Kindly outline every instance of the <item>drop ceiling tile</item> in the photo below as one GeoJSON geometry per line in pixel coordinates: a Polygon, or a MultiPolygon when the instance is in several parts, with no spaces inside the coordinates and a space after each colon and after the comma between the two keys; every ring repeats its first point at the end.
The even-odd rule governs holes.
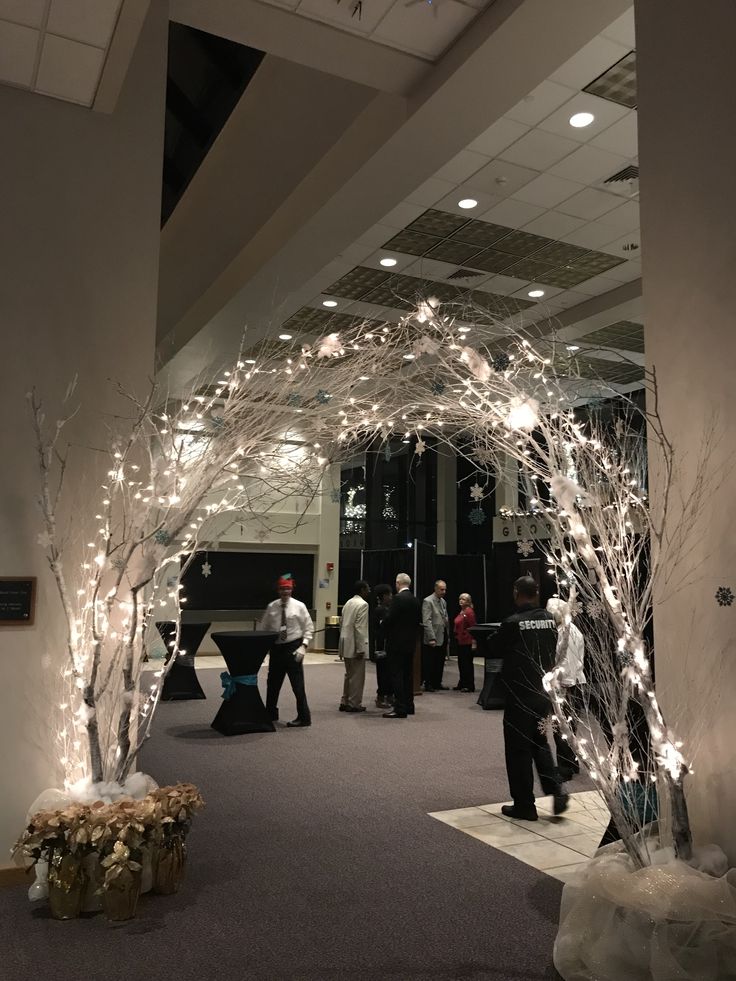
{"type": "Polygon", "coordinates": [[[300,15],[308,16],[321,21],[334,24],[352,33],[371,34],[391,7],[395,0],[373,0],[362,5],[359,17],[354,14],[355,3],[345,3],[326,5],[320,0],[298,0],[298,11],[300,15]]]}
{"type": "Polygon", "coordinates": [[[499,239],[509,234],[511,230],[504,226],[474,219],[469,221],[453,233],[452,238],[465,243],[485,248],[491,246],[499,239]]]}
{"type": "Polygon", "coordinates": [[[569,215],[590,221],[594,220],[620,206],[620,199],[615,195],[593,188],[586,188],[567,200],[559,206],[559,210],[569,215]]]}
{"type": "Polygon", "coordinates": [[[556,176],[586,184],[591,184],[611,176],[627,164],[626,158],[594,146],[583,145],[573,153],[549,169],[550,173],[556,176]]]}
{"type": "Polygon", "coordinates": [[[623,155],[629,158],[635,158],[638,153],[638,114],[636,110],[628,109],[625,116],[591,140],[592,145],[623,155]]]}
{"type": "Polygon", "coordinates": [[[0,21],[0,81],[28,88],[32,83],[37,48],[39,39],[39,32],[28,27],[0,21]]]}
{"type": "Polygon", "coordinates": [[[499,160],[493,160],[474,175],[472,183],[480,189],[501,198],[506,198],[538,176],[537,171],[499,160]]]}
{"type": "Polygon", "coordinates": [[[585,91],[617,104],[634,109],[637,104],[637,78],[636,51],[631,51],[599,77],[595,79],[585,87],[585,91]]]}
{"type": "Polygon", "coordinates": [[[597,275],[578,284],[576,289],[580,292],[590,295],[600,295],[617,288],[621,284],[604,275],[597,275]]]}
{"type": "Polygon", "coordinates": [[[601,32],[605,37],[614,41],[630,49],[634,49],[636,46],[635,36],[634,7],[633,5],[615,21],[601,32]]]}
{"type": "Polygon", "coordinates": [[[601,36],[597,36],[587,44],[550,76],[551,80],[557,83],[578,90],[583,88],[626,55],[630,49],[625,46],[601,36]]]}
{"type": "Polygon", "coordinates": [[[463,184],[454,189],[451,194],[437,202],[436,208],[443,211],[463,216],[467,218],[480,216],[487,210],[501,201],[500,197],[479,190],[470,184],[463,184]],[[474,209],[460,208],[458,202],[464,199],[475,199],[478,203],[474,209]]]}
{"type": "Polygon", "coordinates": [[[534,254],[534,257],[550,263],[556,266],[563,266],[581,259],[591,250],[561,241],[553,241],[534,254]]]}
{"type": "Polygon", "coordinates": [[[502,117],[471,143],[467,149],[483,154],[490,158],[494,158],[531,129],[528,124],[521,123],[506,117],[502,117]]]}
{"type": "Polygon", "coordinates": [[[629,233],[608,243],[601,247],[604,252],[627,259],[634,255],[639,258],[641,254],[641,244],[640,233],[638,229],[629,233]]]}
{"type": "Polygon", "coordinates": [[[407,231],[416,232],[441,238],[451,235],[467,224],[469,219],[467,215],[458,215],[445,212],[437,208],[426,210],[407,226],[407,231]]]}
{"type": "Polygon", "coordinates": [[[122,0],[52,0],[46,29],[49,33],[102,48],[106,48],[114,30],[122,0]]]}
{"type": "MultiPolygon", "coordinates": [[[[641,260],[628,258],[625,262],[604,272],[604,276],[618,282],[629,282],[636,279],[641,278],[642,274],[641,260]]],[[[626,253],[627,257],[631,253],[626,253]]]]}
{"type": "MultiPolygon", "coordinates": [[[[540,122],[571,97],[580,86],[567,87],[563,84],[559,84],[555,81],[546,80],[504,115],[517,122],[533,126],[540,122]]],[[[587,82],[596,76],[592,75],[587,82]]]]}
{"type": "Polygon", "coordinates": [[[445,262],[438,260],[425,257],[418,258],[412,257],[413,261],[401,270],[406,275],[424,279],[445,281],[447,277],[458,269],[458,264],[445,262]]]}
{"type": "Polygon", "coordinates": [[[545,170],[575,150],[579,144],[562,136],[536,128],[530,131],[501,153],[501,159],[540,171],[545,170]]]}
{"type": "Polygon", "coordinates": [[[525,202],[549,208],[553,208],[582,189],[582,185],[551,174],[546,173],[538,176],[514,193],[513,197],[525,202]]]}
{"type": "Polygon", "coordinates": [[[473,267],[484,270],[489,272],[502,273],[517,262],[518,257],[490,248],[473,257],[473,267]]]}
{"type": "Polygon", "coordinates": [[[483,214],[481,219],[514,228],[520,228],[535,218],[544,213],[545,208],[511,198],[507,198],[483,214]]]}
{"type": "Polygon", "coordinates": [[[589,296],[577,291],[568,289],[554,298],[553,303],[560,306],[563,309],[568,309],[589,300],[589,296]]]}
{"type": "Polygon", "coordinates": [[[385,226],[396,229],[402,229],[408,225],[422,214],[425,209],[421,205],[402,202],[390,211],[387,215],[382,218],[380,223],[385,226]]]}
{"type": "Polygon", "coordinates": [[[105,56],[104,50],[50,34],[45,34],[35,88],[38,92],[55,96],[87,106],[93,102],[105,56]]]}
{"type": "Polygon", "coordinates": [[[640,222],[640,214],[638,201],[633,200],[625,203],[616,208],[605,215],[605,223],[615,228],[621,232],[630,232],[639,228],[640,222]]]}
{"type": "Polygon", "coordinates": [[[533,298],[533,301],[537,306],[547,304],[552,298],[561,294],[564,290],[540,283],[530,282],[524,285],[525,286],[511,295],[525,299],[529,299],[529,291],[544,290],[544,297],[533,298]]]}
{"type": "Polygon", "coordinates": [[[597,249],[606,245],[617,237],[615,229],[601,222],[593,221],[570,233],[562,237],[564,241],[586,248],[593,249],[597,249]]]}
{"type": "Polygon", "coordinates": [[[435,245],[439,244],[441,238],[409,229],[404,229],[383,244],[388,251],[395,251],[412,255],[422,255],[435,245]]]}
{"type": "Polygon", "coordinates": [[[524,226],[524,231],[546,236],[554,239],[558,239],[583,224],[583,220],[555,211],[548,211],[524,226]]]}
{"type": "Polygon", "coordinates": [[[426,252],[426,258],[432,258],[448,262],[453,262],[459,265],[466,263],[472,264],[471,258],[482,250],[476,245],[470,245],[457,240],[449,239],[441,242],[426,252]]]}
{"type": "Polygon", "coordinates": [[[626,108],[588,93],[578,93],[541,123],[539,128],[543,131],[558,134],[578,143],[587,143],[625,116],[629,112],[626,108]],[[572,115],[588,111],[596,117],[590,125],[580,128],[573,127],[569,121],[572,115]]]}
{"type": "Polygon", "coordinates": [[[357,240],[357,244],[370,246],[372,249],[382,245],[395,234],[396,229],[382,224],[376,224],[363,233],[357,240]]]}
{"type": "Polygon", "coordinates": [[[543,283],[552,283],[552,280],[548,278],[553,272],[553,268],[547,263],[534,259],[534,257],[521,258],[506,270],[507,275],[530,281],[539,281],[543,283]]]}
{"type": "Polygon", "coordinates": [[[0,20],[5,20],[17,24],[37,28],[41,26],[48,0],[0,0],[0,20]]]}
{"type": "Polygon", "coordinates": [[[503,252],[522,257],[530,256],[542,248],[551,244],[550,239],[523,230],[509,230],[507,235],[495,242],[493,247],[503,252]]]}
{"type": "Polygon", "coordinates": [[[433,60],[441,55],[444,51],[472,20],[476,17],[478,12],[453,0],[442,0],[442,9],[437,16],[426,16],[428,12],[424,4],[407,5],[402,2],[395,3],[379,24],[372,37],[408,51],[433,60]]]}
{"type": "Polygon", "coordinates": [[[489,162],[489,158],[479,153],[464,149],[438,170],[434,176],[438,179],[449,181],[455,184],[460,184],[466,181],[482,167],[489,162]]]}
{"type": "Polygon", "coordinates": [[[425,208],[432,206],[452,192],[456,184],[453,182],[432,177],[430,178],[413,191],[406,199],[408,203],[421,205],[425,208]]]}
{"type": "Polygon", "coordinates": [[[527,281],[513,277],[502,275],[497,275],[490,278],[481,288],[500,295],[511,295],[524,288],[529,288],[527,281]]]}

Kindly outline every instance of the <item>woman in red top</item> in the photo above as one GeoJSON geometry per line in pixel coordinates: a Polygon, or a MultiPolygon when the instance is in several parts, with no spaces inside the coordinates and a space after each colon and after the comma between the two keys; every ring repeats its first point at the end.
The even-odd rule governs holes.
{"type": "Polygon", "coordinates": [[[473,657],[477,644],[468,629],[476,625],[476,619],[470,595],[466,593],[462,593],[459,598],[460,611],[454,620],[454,630],[457,646],[459,674],[459,683],[453,690],[464,692],[475,692],[475,687],[473,657]]]}

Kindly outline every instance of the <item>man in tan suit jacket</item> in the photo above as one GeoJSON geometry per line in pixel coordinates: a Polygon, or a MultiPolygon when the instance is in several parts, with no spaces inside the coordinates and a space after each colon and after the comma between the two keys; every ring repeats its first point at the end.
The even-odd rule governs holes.
{"type": "Polygon", "coordinates": [[[369,608],[367,600],[371,589],[365,581],[357,581],[354,587],[354,595],[344,606],[342,612],[339,652],[345,663],[345,675],[342,699],[339,707],[340,711],[353,712],[364,712],[365,708],[362,703],[365,679],[365,666],[369,651],[369,608]]]}

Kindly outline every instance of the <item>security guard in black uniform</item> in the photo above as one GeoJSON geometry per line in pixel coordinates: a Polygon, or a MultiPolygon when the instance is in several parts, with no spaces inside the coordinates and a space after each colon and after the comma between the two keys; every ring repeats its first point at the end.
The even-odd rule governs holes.
{"type": "Polygon", "coordinates": [[[502,678],[507,689],[503,725],[507,773],[513,805],[502,807],[502,813],[513,818],[536,821],[538,816],[535,806],[533,764],[537,770],[544,794],[554,796],[554,814],[562,814],[568,807],[568,795],[564,793],[544,729],[544,721],[552,711],[551,702],[542,682],[542,677],[554,667],[556,658],[557,630],[554,619],[540,604],[537,584],[532,577],[520,577],[514,584],[514,603],[518,611],[505,620],[496,634],[489,641],[489,656],[503,659],[502,678]]]}

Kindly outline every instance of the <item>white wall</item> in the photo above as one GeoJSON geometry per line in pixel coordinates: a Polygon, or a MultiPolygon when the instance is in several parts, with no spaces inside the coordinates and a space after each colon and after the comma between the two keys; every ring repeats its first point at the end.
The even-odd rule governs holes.
{"type": "MultiPolygon", "coordinates": [[[[4,412],[0,426],[0,458],[3,462],[0,490],[0,576],[39,576],[34,627],[0,628],[0,863],[7,864],[7,849],[22,828],[27,807],[40,790],[58,781],[53,746],[51,693],[63,650],[59,601],[36,539],[41,527],[35,500],[38,484],[25,393],[35,384],[47,405],[50,420],[58,417],[57,405],[70,380],[79,373],[79,386],[74,401],[82,405],[72,431],[78,446],[104,445],[104,413],[120,405],[112,380],[139,390],[152,375],[155,332],[168,4],[154,0],[115,112],[105,115],[0,85],[3,150],[0,156],[0,184],[3,200],[0,240],[2,351],[0,378],[4,412]]],[[[77,508],[90,492],[100,455],[74,449],[69,482],[77,508]]]]}
{"type": "MultiPolygon", "coordinates": [[[[646,355],[658,374],[661,414],[677,455],[676,485],[668,506],[673,517],[682,512],[698,472],[703,480],[702,521],[691,523],[680,556],[667,544],[664,556],[671,584],[660,589],[655,604],[655,652],[658,687],[667,719],[685,741],[684,752],[694,754],[694,775],[687,780],[689,808],[697,838],[719,843],[736,863],[736,781],[734,777],[734,703],[736,699],[736,605],[720,607],[715,600],[716,589],[725,585],[736,593],[736,524],[733,519],[735,425],[734,404],[736,337],[733,315],[733,271],[736,264],[734,217],[736,210],[736,141],[733,124],[733,38],[736,33],[736,7],[731,0],[711,0],[705,5],[686,0],[639,0],[636,6],[643,271],[646,355]],[[714,421],[720,441],[704,467],[699,463],[704,435],[714,421]]],[[[650,483],[655,506],[662,506],[662,485],[653,474],[650,483]]]]}

